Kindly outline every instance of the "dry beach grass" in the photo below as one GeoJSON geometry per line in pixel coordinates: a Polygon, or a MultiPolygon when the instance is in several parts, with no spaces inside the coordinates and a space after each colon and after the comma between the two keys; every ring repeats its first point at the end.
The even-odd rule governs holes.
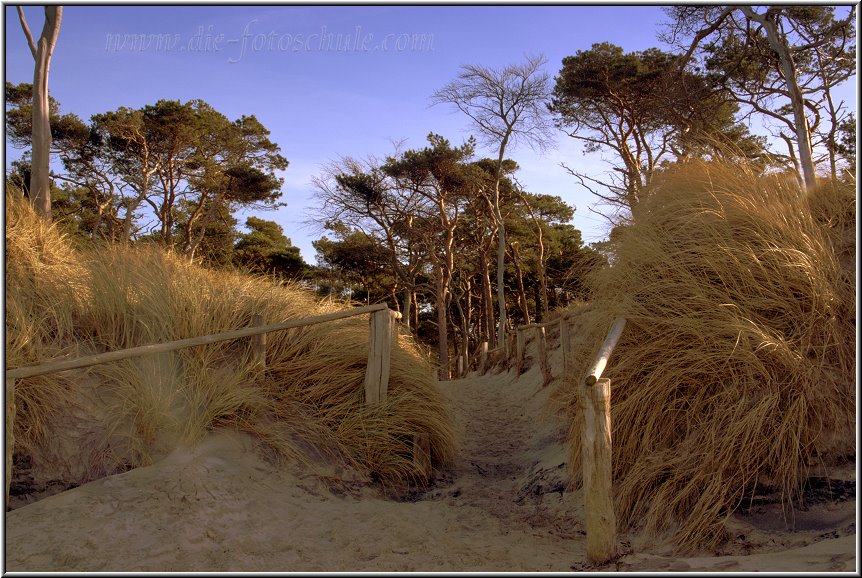
{"type": "MultiPolygon", "coordinates": [[[[368,318],[358,317],[268,335],[265,372],[251,362],[247,340],[230,341],[20,380],[16,384],[15,449],[19,463],[26,457],[35,482],[57,480],[73,485],[155,462],[182,444],[194,444],[210,430],[224,428],[252,433],[268,457],[313,464],[336,464],[360,477],[373,477],[386,484],[419,483],[423,476],[412,459],[412,435],[428,432],[434,464],[449,462],[455,449],[451,418],[427,359],[408,336],[400,335],[394,348],[387,402],[369,408],[364,404],[362,386],[367,362],[368,318]]],[[[257,313],[269,324],[329,312],[340,306],[319,302],[301,288],[278,286],[266,279],[206,270],[156,248],[111,248],[76,252],[55,228],[44,224],[25,203],[7,198],[6,363],[10,367],[209,334],[248,326],[257,313]]]]}
{"type": "MultiPolygon", "coordinates": [[[[855,252],[855,184],[828,185],[808,195],[786,177],[755,177],[732,167],[699,163],[663,176],[634,214],[636,224],[623,230],[616,244],[616,263],[593,280],[596,299],[574,317],[578,326],[571,380],[579,383],[613,319],[619,316],[629,321],[605,375],[613,382],[614,466],[616,508],[622,528],[640,528],[648,535],[670,533],[680,550],[717,546],[729,537],[722,521],[757,494],[773,490],[781,493],[787,518],[792,526],[793,505],[800,506],[804,481],[820,469],[855,458],[855,273],[851,259],[855,252]]],[[[563,389],[558,396],[571,407],[573,464],[579,463],[580,414],[574,389],[563,389]]]]}
{"type": "MultiPolygon", "coordinates": [[[[842,468],[845,485],[855,470],[855,195],[852,185],[805,194],[779,178],[757,178],[726,167],[704,165],[665,175],[617,244],[615,265],[593,280],[597,298],[571,311],[570,373],[563,376],[558,332],[548,330],[553,387],[543,387],[535,341],[529,338],[526,372],[498,367],[487,375],[439,384],[427,357],[408,336],[398,335],[387,402],[369,409],[362,401],[369,323],[361,317],[268,335],[265,372],[251,361],[247,339],[17,381],[15,435],[18,492],[6,517],[6,569],[41,571],[350,571],[563,571],[596,569],[584,562],[583,497],[578,487],[580,414],[575,391],[614,317],[629,321],[604,376],[612,379],[614,486],[621,555],[602,570],[658,571],[844,571],[855,568],[855,494],[802,505],[809,477],[842,468]],[[412,435],[429,432],[435,474],[428,487],[412,459],[412,435]],[[35,502],[23,493],[54,481],[79,487],[35,502]]],[[[7,201],[6,368],[245,327],[259,313],[268,323],[324,313],[344,306],[318,302],[306,292],[264,279],[207,271],[153,248],[78,251],[20,201],[7,201]]]]}

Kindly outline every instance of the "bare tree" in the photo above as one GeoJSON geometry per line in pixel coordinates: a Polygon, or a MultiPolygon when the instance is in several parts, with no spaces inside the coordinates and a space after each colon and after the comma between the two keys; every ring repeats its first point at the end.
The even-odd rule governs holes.
{"type": "Polygon", "coordinates": [[[51,57],[58,37],[62,18],[63,6],[44,6],[45,20],[38,45],[34,40],[26,21],[22,7],[17,7],[21,24],[35,62],[33,89],[32,120],[32,163],[30,183],[31,200],[37,212],[47,219],[51,220],[51,202],[49,172],[51,137],[49,117],[50,112],[48,90],[48,81],[51,57]]]}
{"type": "Polygon", "coordinates": [[[551,141],[551,123],[547,115],[546,103],[550,95],[549,76],[542,69],[547,60],[542,55],[527,57],[526,62],[497,69],[476,65],[465,65],[456,79],[434,93],[432,104],[451,103],[469,117],[481,140],[487,144],[498,148],[493,205],[493,213],[496,221],[498,237],[497,258],[497,296],[499,313],[498,332],[498,347],[505,347],[506,308],[504,284],[505,260],[507,243],[505,227],[500,210],[500,183],[503,176],[503,162],[507,148],[524,142],[539,150],[546,148],[551,141]]]}

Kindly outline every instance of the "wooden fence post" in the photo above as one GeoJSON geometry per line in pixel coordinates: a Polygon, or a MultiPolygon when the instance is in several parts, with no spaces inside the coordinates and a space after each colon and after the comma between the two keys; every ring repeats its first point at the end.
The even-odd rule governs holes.
{"type": "Polygon", "coordinates": [[[582,385],[583,395],[584,418],[581,439],[582,467],[586,525],[586,547],[588,560],[594,564],[602,564],[616,556],[616,520],[613,508],[612,490],[611,445],[610,379],[600,377],[594,385],[582,385]]]}
{"type": "MultiPolygon", "coordinates": [[[[261,370],[265,370],[266,366],[266,336],[265,332],[260,334],[251,336],[251,341],[252,363],[254,367],[259,365],[261,370]]],[[[260,327],[264,325],[263,316],[259,314],[255,314],[252,318],[252,327],[260,327]]]]}
{"type": "Polygon", "coordinates": [[[7,510],[9,506],[10,488],[11,484],[13,463],[14,439],[15,397],[15,378],[6,378],[5,402],[6,408],[5,441],[5,503],[7,510]]]}
{"type": "Polygon", "coordinates": [[[551,373],[548,361],[546,336],[545,327],[536,326],[536,336],[539,360],[539,363],[543,378],[543,387],[548,385],[551,380],[551,373]]]}
{"type": "Polygon", "coordinates": [[[484,375],[487,370],[488,352],[488,341],[483,341],[480,348],[479,371],[480,375],[484,375]]]}
{"type": "Polygon", "coordinates": [[[378,403],[385,399],[390,367],[391,329],[390,312],[387,308],[370,314],[370,328],[368,364],[366,371],[364,387],[366,404],[370,405],[378,403]]]}
{"type": "Polygon", "coordinates": [[[569,351],[570,343],[569,324],[567,318],[564,316],[560,316],[560,343],[563,359],[563,367],[564,375],[568,375],[569,365],[569,351]]]}

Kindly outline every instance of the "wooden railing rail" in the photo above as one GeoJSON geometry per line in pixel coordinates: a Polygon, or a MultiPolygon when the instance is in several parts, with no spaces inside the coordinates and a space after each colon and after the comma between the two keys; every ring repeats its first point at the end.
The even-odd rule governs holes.
{"type": "Polygon", "coordinates": [[[593,364],[587,374],[585,380],[586,386],[591,386],[597,382],[606,366],[609,358],[613,351],[623,331],[626,321],[624,318],[617,318],[614,322],[596,356],[593,364]]]}
{"type": "Polygon", "coordinates": [[[180,349],[263,334],[276,331],[317,324],[389,309],[384,303],[334,313],[273,324],[250,327],[213,334],[155,344],[141,346],[115,351],[91,355],[73,359],[53,361],[6,370],[5,374],[7,379],[14,379],[30,377],[61,371],[80,368],[144,355],[174,351],[180,349]]]}
{"type": "MultiPolygon", "coordinates": [[[[14,443],[13,429],[15,412],[15,380],[122,360],[140,356],[169,352],[181,349],[249,337],[253,338],[251,345],[253,363],[265,366],[266,333],[313,325],[370,313],[370,333],[368,359],[364,384],[366,404],[376,404],[386,399],[389,379],[391,346],[396,320],[402,318],[400,313],[389,310],[386,304],[375,304],[306,318],[265,325],[260,315],[253,316],[251,327],[233,330],[202,336],[90,355],[72,359],[55,360],[32,365],[5,370],[6,436],[6,503],[9,504],[9,491],[11,480],[14,443]]],[[[422,451],[428,442],[417,445],[422,451]]],[[[426,456],[418,459],[426,460],[426,456]]]]}

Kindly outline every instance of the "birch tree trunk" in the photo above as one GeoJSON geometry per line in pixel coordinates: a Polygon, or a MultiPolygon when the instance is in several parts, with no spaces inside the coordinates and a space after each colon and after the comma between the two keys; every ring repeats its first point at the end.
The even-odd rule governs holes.
{"type": "Polygon", "coordinates": [[[62,18],[63,6],[45,6],[45,21],[38,44],[35,43],[26,21],[22,7],[17,6],[19,18],[35,62],[32,105],[32,147],[30,187],[31,202],[35,210],[47,220],[51,221],[50,166],[50,156],[51,136],[49,114],[48,81],[51,57],[57,40],[62,18]]]}
{"type": "Polygon", "coordinates": [[[806,190],[811,191],[816,187],[816,170],[813,160],[810,133],[804,107],[804,98],[798,82],[795,64],[784,36],[779,33],[776,22],[766,15],[757,14],[749,5],[739,7],[747,17],[763,26],[770,46],[778,56],[781,71],[784,78],[793,113],[800,163],[806,190]]]}

